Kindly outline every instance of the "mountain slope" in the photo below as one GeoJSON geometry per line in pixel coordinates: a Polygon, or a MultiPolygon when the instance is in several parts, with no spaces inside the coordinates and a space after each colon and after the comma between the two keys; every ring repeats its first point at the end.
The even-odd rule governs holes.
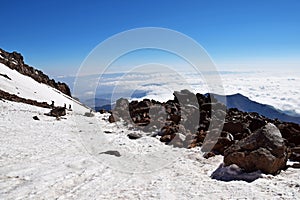
{"type": "Polygon", "coordinates": [[[27,99],[34,100],[38,102],[46,102],[49,104],[51,104],[53,100],[55,106],[62,106],[66,105],[69,108],[70,105],[73,109],[75,105],[80,111],[84,112],[88,110],[88,108],[86,108],[79,102],[67,95],[58,90],[43,83],[39,83],[30,77],[24,75],[15,70],[13,70],[0,62],[0,74],[3,74],[0,77],[0,89],[7,93],[16,95],[19,97],[27,99]]]}
{"type": "Polygon", "coordinates": [[[24,61],[23,57],[20,53],[14,52],[11,53],[7,52],[0,48],[0,63],[2,63],[8,67],[13,70],[15,70],[24,75],[30,77],[36,81],[40,83],[43,83],[48,85],[59,90],[60,91],[69,96],[71,96],[71,93],[69,87],[65,83],[57,82],[53,79],[51,79],[45,74],[41,71],[34,68],[24,63],[24,61]]]}
{"type": "MultiPolygon", "coordinates": [[[[239,94],[227,95],[225,96],[226,98],[226,104],[228,108],[236,108],[242,111],[247,112],[256,112],[269,118],[274,119],[276,118],[282,121],[298,123],[299,125],[300,121],[300,117],[288,115],[277,109],[269,105],[263,104],[250,100],[249,98],[238,93],[239,94]]],[[[217,100],[222,101],[223,98],[224,100],[224,96],[218,95],[214,94],[214,96],[217,100]]]]}

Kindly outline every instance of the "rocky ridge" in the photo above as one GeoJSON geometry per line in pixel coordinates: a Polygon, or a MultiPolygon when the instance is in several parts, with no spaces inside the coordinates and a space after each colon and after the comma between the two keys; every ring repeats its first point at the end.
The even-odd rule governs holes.
{"type": "Polygon", "coordinates": [[[12,69],[17,71],[22,74],[28,76],[32,78],[37,82],[46,84],[52,87],[57,89],[63,93],[71,97],[71,93],[70,89],[67,84],[59,82],[57,82],[53,79],[51,79],[45,74],[41,71],[34,68],[24,63],[24,61],[23,57],[20,53],[14,52],[11,53],[7,52],[0,48],[0,63],[2,63],[12,69]]]}
{"type": "Polygon", "coordinates": [[[217,154],[225,155],[224,160],[225,165],[236,164],[244,170],[249,172],[259,170],[265,173],[275,174],[286,167],[286,162],[288,159],[300,162],[300,125],[295,123],[287,122],[283,122],[277,119],[270,119],[253,112],[243,112],[234,108],[227,109],[225,105],[219,102],[211,95],[194,94],[185,89],[179,92],[174,92],[174,99],[163,103],[153,100],[145,99],[142,101],[134,101],[130,102],[126,99],[119,99],[109,119],[110,123],[121,119],[128,124],[131,129],[138,129],[142,130],[151,136],[157,137],[166,144],[177,147],[192,148],[198,146],[202,146],[202,150],[206,152],[205,157],[208,158],[217,154]],[[205,145],[212,143],[211,148],[205,149],[205,145]],[[251,147],[249,140],[253,142],[251,147]],[[207,140],[206,136],[210,136],[207,140]],[[246,165],[241,164],[246,162],[246,165]]]}

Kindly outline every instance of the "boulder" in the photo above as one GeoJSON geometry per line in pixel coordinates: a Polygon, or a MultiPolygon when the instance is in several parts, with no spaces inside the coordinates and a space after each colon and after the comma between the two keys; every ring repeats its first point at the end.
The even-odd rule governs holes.
{"type": "Polygon", "coordinates": [[[33,116],[33,119],[36,120],[40,120],[37,116],[33,116]]]}
{"type": "Polygon", "coordinates": [[[230,165],[235,164],[247,172],[251,172],[255,171],[260,170],[264,173],[269,174],[277,174],[280,170],[285,168],[288,157],[288,153],[287,148],[279,130],[273,124],[269,123],[249,136],[241,140],[227,148],[224,153],[224,162],[226,166],[230,165]]]}
{"type": "Polygon", "coordinates": [[[139,133],[133,132],[134,133],[130,133],[126,136],[128,136],[128,138],[133,140],[141,138],[143,135],[139,133]]]}
{"type": "Polygon", "coordinates": [[[64,107],[57,107],[53,108],[50,112],[50,116],[58,117],[63,116],[67,115],[66,114],[66,108],[64,107]]]}
{"type": "Polygon", "coordinates": [[[234,164],[229,166],[225,166],[222,164],[212,173],[211,178],[214,179],[224,181],[234,181],[239,180],[248,182],[252,182],[259,178],[263,177],[262,176],[260,171],[257,171],[248,173],[243,170],[236,165],[234,164]]]}

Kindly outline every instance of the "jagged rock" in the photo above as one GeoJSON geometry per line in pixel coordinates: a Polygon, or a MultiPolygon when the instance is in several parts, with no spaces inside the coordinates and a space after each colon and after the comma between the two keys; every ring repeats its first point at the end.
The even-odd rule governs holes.
{"type": "Polygon", "coordinates": [[[294,146],[300,146],[300,126],[299,124],[291,123],[282,123],[277,125],[278,128],[282,134],[283,138],[284,138],[288,141],[289,145],[294,146]]]}
{"type": "Polygon", "coordinates": [[[57,83],[52,79],[51,79],[41,71],[33,68],[34,67],[29,66],[26,64],[24,62],[23,56],[19,53],[15,52],[9,53],[0,48],[0,63],[4,64],[10,68],[17,71],[22,74],[28,76],[32,78],[37,82],[46,84],[52,87],[57,89],[63,93],[69,96],[71,96],[70,88],[64,83],[58,82],[57,83]]]}
{"type": "Polygon", "coordinates": [[[108,119],[109,122],[112,123],[116,122],[113,115],[110,115],[108,119]]]}
{"type": "Polygon", "coordinates": [[[239,133],[243,133],[244,131],[244,127],[242,123],[240,122],[226,122],[223,127],[223,131],[229,132],[230,133],[234,135],[235,134],[239,133]]]}
{"type": "Polygon", "coordinates": [[[253,119],[252,119],[249,125],[249,130],[250,128],[251,132],[253,132],[257,130],[266,125],[266,123],[263,119],[255,118],[253,119]]]}
{"type": "Polygon", "coordinates": [[[66,108],[64,107],[56,107],[50,111],[50,116],[56,117],[65,116],[66,114],[66,108]]]}
{"type": "Polygon", "coordinates": [[[258,170],[268,174],[275,174],[286,167],[286,163],[288,158],[287,148],[279,130],[277,129],[275,125],[269,123],[251,135],[232,145],[224,151],[224,162],[226,166],[233,164],[237,165],[243,169],[248,172],[252,172],[258,170]]]}

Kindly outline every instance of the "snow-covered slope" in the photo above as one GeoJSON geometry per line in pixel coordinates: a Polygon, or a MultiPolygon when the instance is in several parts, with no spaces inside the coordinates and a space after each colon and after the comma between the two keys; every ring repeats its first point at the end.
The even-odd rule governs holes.
{"type": "Polygon", "coordinates": [[[50,105],[54,100],[55,106],[64,106],[65,103],[68,109],[70,104],[72,108],[76,107],[76,111],[80,111],[85,112],[89,110],[80,104],[81,103],[66,95],[61,92],[60,91],[45,84],[36,82],[35,80],[30,77],[23,75],[16,71],[11,69],[4,65],[5,64],[0,63],[0,74],[5,75],[10,78],[3,77],[5,76],[0,76],[0,89],[11,94],[14,94],[20,97],[27,99],[35,100],[39,102],[46,102],[50,105]]]}
{"type": "MultiPolygon", "coordinates": [[[[240,181],[224,182],[211,179],[210,176],[222,162],[221,156],[208,159],[204,159],[199,149],[187,149],[173,148],[175,158],[158,170],[154,170],[147,173],[123,172],[115,167],[109,165],[109,159],[117,160],[130,155],[135,155],[130,161],[134,162],[141,153],[155,152],[167,159],[169,155],[164,153],[169,151],[172,147],[165,145],[154,138],[146,137],[136,140],[130,140],[126,135],[131,132],[121,127],[100,119],[108,117],[97,113],[95,117],[87,117],[69,112],[66,119],[59,120],[43,115],[46,109],[20,103],[0,101],[0,122],[0,199],[141,199],[268,199],[300,199],[299,185],[300,173],[295,169],[289,169],[274,177],[265,175],[251,183],[240,181]],[[81,142],[81,136],[97,130],[113,143],[107,150],[118,150],[122,156],[118,157],[103,154],[102,161],[97,160],[86,151],[85,147],[81,142]],[[41,121],[36,121],[31,118],[36,115],[41,121]]],[[[122,164],[119,169],[127,169],[122,164]]],[[[146,159],[140,165],[147,163],[146,159]]]]}

